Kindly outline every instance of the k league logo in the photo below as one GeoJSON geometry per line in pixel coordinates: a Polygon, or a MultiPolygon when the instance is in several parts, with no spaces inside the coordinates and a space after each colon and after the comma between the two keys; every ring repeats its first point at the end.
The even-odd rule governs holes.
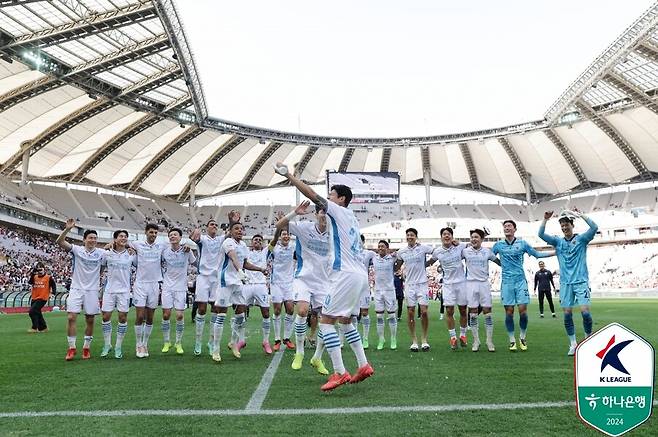
{"type": "Polygon", "coordinates": [[[584,423],[610,436],[619,436],[640,425],[650,417],[653,403],[654,371],[654,348],[645,339],[621,324],[612,323],[587,338],[577,347],[574,366],[575,370],[576,401],[578,415],[584,423]]]}

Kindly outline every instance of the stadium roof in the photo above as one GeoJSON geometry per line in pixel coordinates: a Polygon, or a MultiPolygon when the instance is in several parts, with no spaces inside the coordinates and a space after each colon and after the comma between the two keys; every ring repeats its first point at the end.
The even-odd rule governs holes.
{"type": "Polygon", "coordinates": [[[200,81],[172,0],[88,0],[0,1],[0,173],[17,178],[26,170],[29,178],[92,183],[187,200],[191,185],[197,197],[281,185],[285,181],[271,171],[271,164],[279,160],[291,165],[303,179],[313,183],[324,181],[325,171],[399,171],[403,183],[431,183],[526,198],[526,191],[535,199],[631,181],[656,180],[658,173],[658,19],[658,2],[645,12],[578,77],[538,121],[482,131],[425,137],[389,138],[356,138],[317,136],[275,131],[208,117],[200,81]]]}

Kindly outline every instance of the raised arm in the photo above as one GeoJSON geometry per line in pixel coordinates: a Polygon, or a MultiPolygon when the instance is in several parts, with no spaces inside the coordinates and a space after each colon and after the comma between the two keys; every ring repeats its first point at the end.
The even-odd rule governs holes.
{"type": "Polygon", "coordinates": [[[75,221],[73,218],[69,218],[65,223],[65,227],[61,234],[60,234],[56,240],[56,243],[62,248],[68,251],[71,251],[72,245],[66,241],[66,236],[75,225],[75,221]]]}
{"type": "Polygon", "coordinates": [[[291,220],[298,215],[304,215],[308,213],[308,207],[310,206],[310,202],[305,200],[301,202],[298,206],[286,215],[279,218],[276,224],[276,230],[281,232],[288,227],[291,220]]]}
{"type": "Polygon", "coordinates": [[[558,243],[558,238],[552,235],[545,234],[545,227],[547,222],[553,215],[553,211],[546,211],[544,214],[544,218],[539,228],[538,235],[542,240],[551,245],[555,247],[558,243]]]}
{"type": "Polygon", "coordinates": [[[324,209],[328,208],[327,207],[328,200],[323,197],[317,193],[309,186],[298,178],[290,173],[289,174],[288,167],[281,162],[277,162],[275,165],[275,172],[288,179],[291,183],[294,186],[306,197],[314,203],[324,209]]]}
{"type": "Polygon", "coordinates": [[[532,256],[536,258],[545,258],[550,257],[555,255],[555,251],[544,252],[540,252],[535,249],[526,242],[524,242],[525,244],[525,252],[532,256]]]}

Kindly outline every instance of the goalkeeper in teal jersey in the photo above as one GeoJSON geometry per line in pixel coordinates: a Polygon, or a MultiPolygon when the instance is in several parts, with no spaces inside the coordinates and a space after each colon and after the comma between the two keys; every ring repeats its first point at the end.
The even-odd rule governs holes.
{"type": "Polygon", "coordinates": [[[555,247],[560,269],[560,302],[564,312],[564,323],[567,334],[570,340],[570,346],[568,355],[574,355],[577,344],[572,313],[572,307],[579,304],[585,333],[588,337],[592,331],[592,318],[590,312],[590,293],[588,271],[586,258],[587,246],[598,230],[597,224],[583,214],[571,211],[564,211],[559,220],[564,238],[546,234],[545,229],[546,223],[553,215],[553,211],[547,211],[544,215],[544,219],[539,229],[538,236],[550,245],[555,247]],[[574,217],[583,219],[590,228],[582,234],[574,234],[574,217]]]}

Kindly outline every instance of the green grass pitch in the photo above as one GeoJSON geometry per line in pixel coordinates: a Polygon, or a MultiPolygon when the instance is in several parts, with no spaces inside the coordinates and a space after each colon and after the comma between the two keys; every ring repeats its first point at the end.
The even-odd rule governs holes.
{"type": "MultiPolygon", "coordinates": [[[[185,409],[204,410],[244,409],[272,360],[262,354],[259,311],[252,311],[248,327],[248,345],[239,361],[224,347],[230,330],[225,328],[221,364],[215,364],[206,353],[199,357],[192,356],[194,327],[186,311],[185,355],[161,354],[162,336],[158,326],[161,311],[157,310],[148,359],[138,360],[134,355],[134,333],[131,324],[124,344],[124,360],[98,358],[103,342],[99,319],[96,323],[91,361],[80,360],[83,318],[79,319],[78,356],[74,362],[66,362],[65,313],[45,314],[51,332],[43,334],[26,334],[30,322],[27,315],[0,315],[0,412],[46,411],[153,410],[185,409]]],[[[438,318],[438,307],[434,302],[430,308],[430,352],[410,353],[405,314],[398,325],[398,351],[375,351],[376,335],[374,311],[371,315],[370,348],[367,354],[375,369],[375,375],[361,384],[341,387],[330,393],[322,393],[318,387],[327,379],[319,375],[307,364],[299,372],[291,369],[293,353],[286,351],[262,406],[264,410],[369,407],[377,406],[398,407],[465,404],[501,404],[574,401],[573,359],[566,356],[568,346],[561,317],[539,319],[536,303],[531,304],[527,352],[509,353],[501,306],[494,307],[496,352],[461,350],[453,353],[449,348],[445,323],[438,318]]],[[[159,435],[166,432],[193,434],[296,434],[307,432],[317,435],[566,435],[599,435],[578,420],[574,406],[512,410],[481,410],[434,412],[394,411],[386,413],[222,416],[172,416],[0,418],[0,435],[159,435]]],[[[643,336],[654,345],[658,344],[658,300],[599,300],[591,307],[596,330],[613,321],[621,323],[643,336]]],[[[654,417],[628,435],[658,436],[658,421],[654,417]]],[[[348,370],[355,371],[356,363],[347,346],[342,352],[348,370]]],[[[581,319],[578,314],[574,318],[579,339],[583,336],[581,319]]],[[[484,337],[484,324],[481,318],[480,335],[484,337]]],[[[330,369],[330,360],[325,353],[324,362],[330,369]]],[[[313,354],[307,348],[306,361],[313,354]]],[[[129,324],[135,319],[131,312],[129,324]]]]}

